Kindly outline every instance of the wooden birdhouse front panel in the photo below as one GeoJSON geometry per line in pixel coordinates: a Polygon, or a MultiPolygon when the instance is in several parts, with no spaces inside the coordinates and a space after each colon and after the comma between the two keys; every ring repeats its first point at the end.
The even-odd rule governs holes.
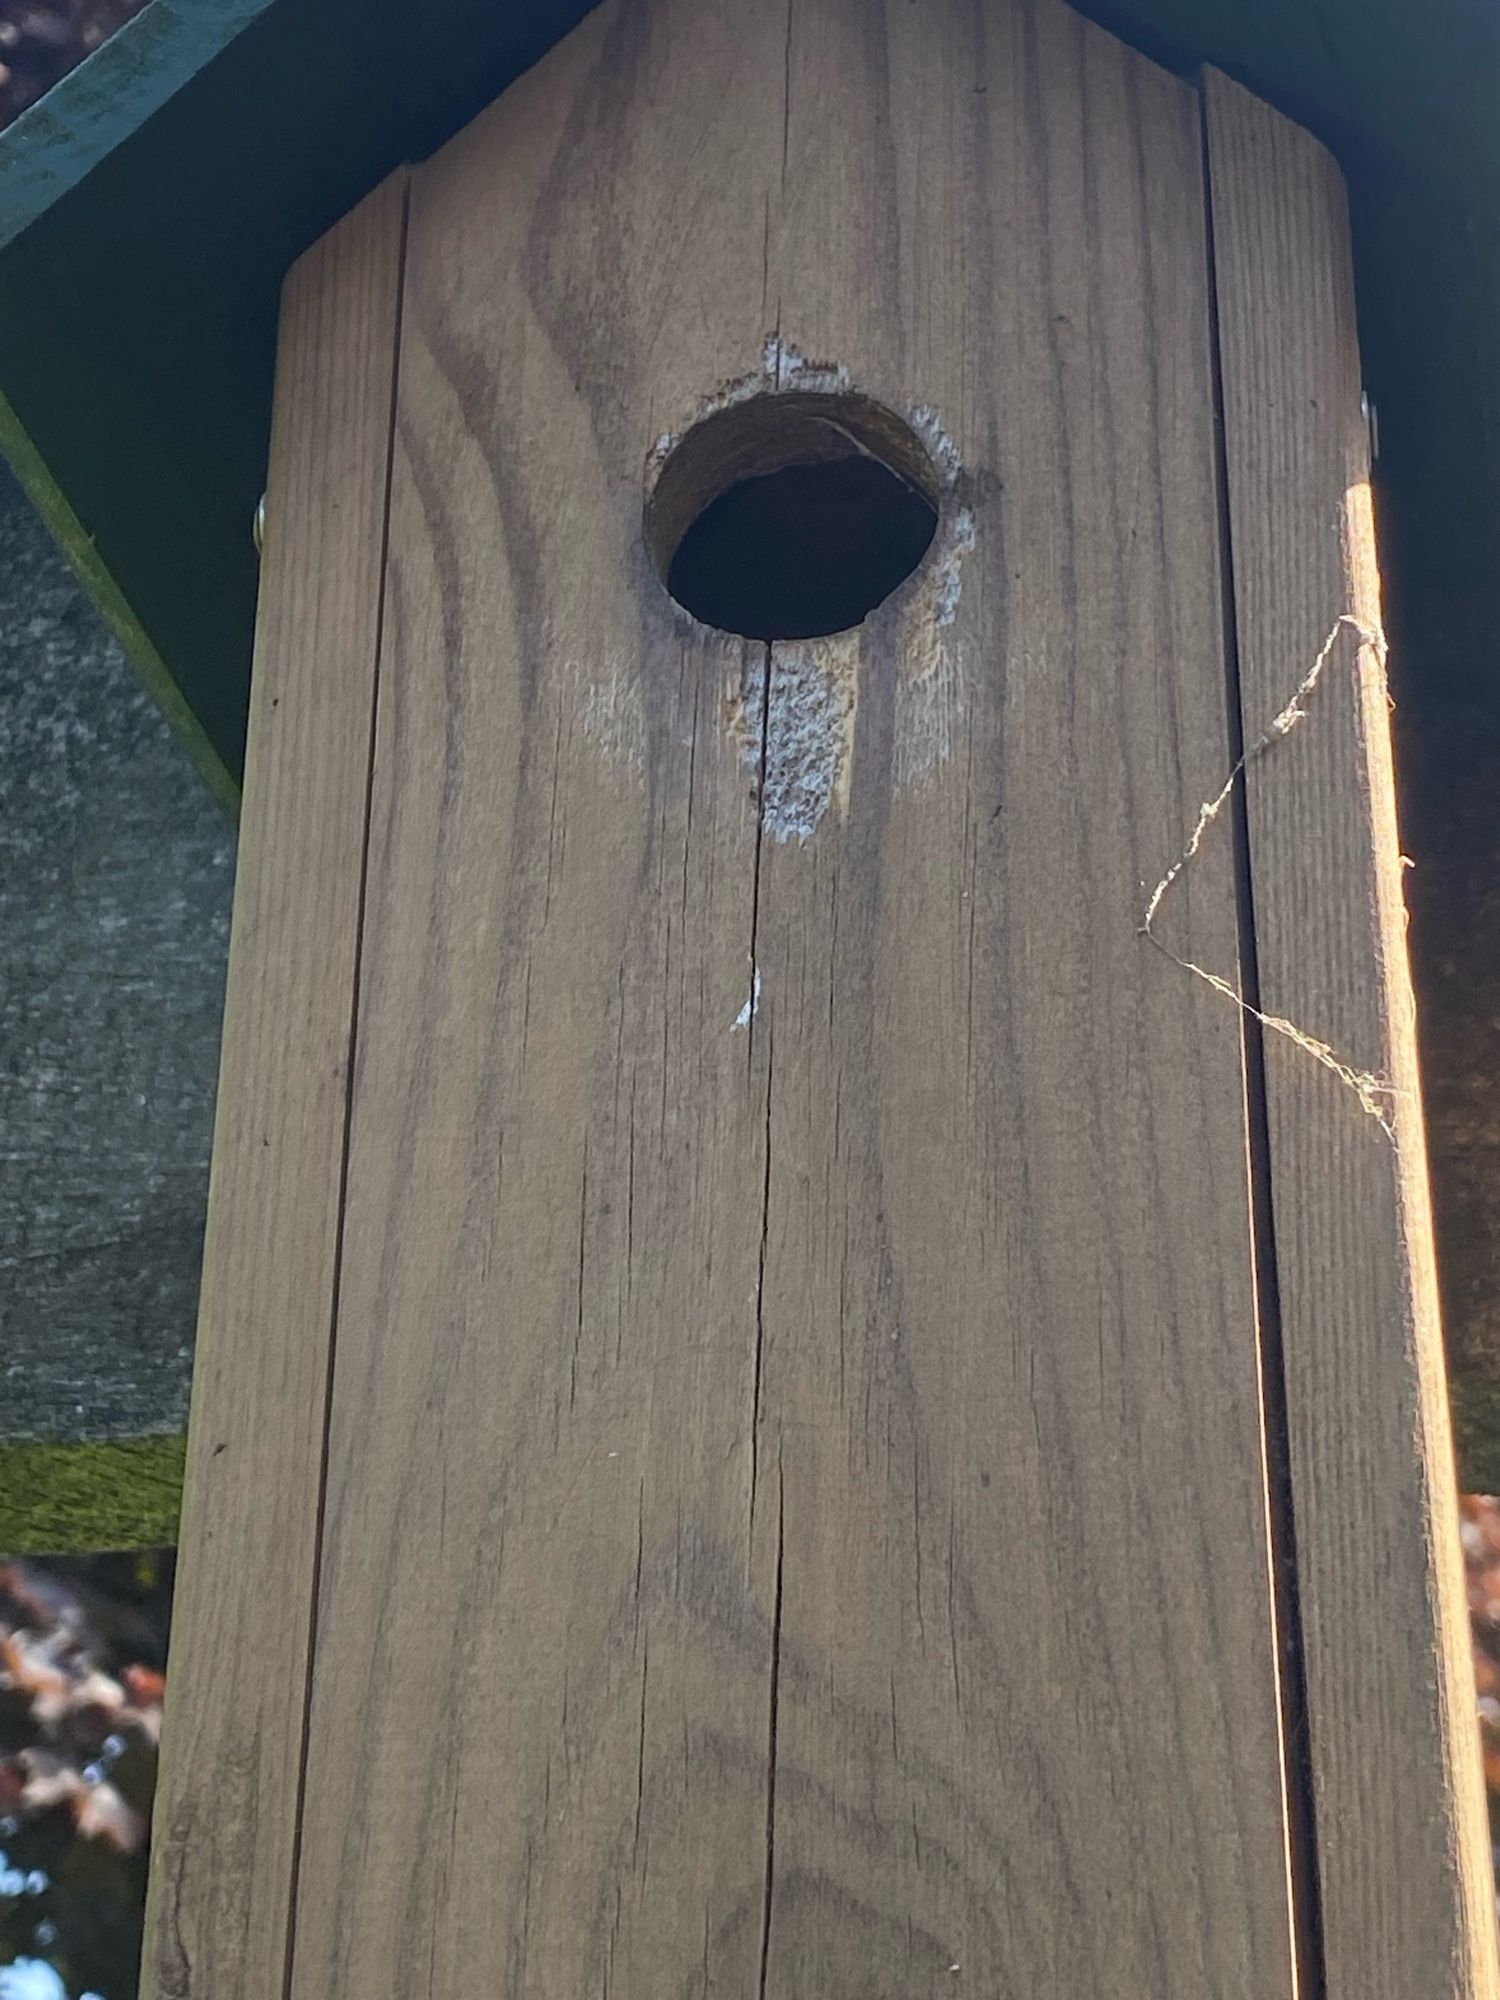
{"type": "Polygon", "coordinates": [[[1050,0],[900,5],[613,0],[437,156],[374,194],[294,272],[287,295],[240,892],[152,1921],[150,1991],[223,2000],[924,1996],[1249,2000],[1491,1993],[1494,1974],[1463,1659],[1405,974],[1360,396],[1338,180],[1311,142],[1228,85],[1174,79],[1050,0]]]}

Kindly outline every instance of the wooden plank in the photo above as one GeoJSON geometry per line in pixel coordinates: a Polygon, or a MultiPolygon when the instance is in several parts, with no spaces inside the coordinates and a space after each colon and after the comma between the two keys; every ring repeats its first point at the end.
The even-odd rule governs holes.
{"type": "MultiPolygon", "coordinates": [[[[775,1041],[762,1459],[781,1468],[785,1572],[770,1993],[1274,1994],[1291,1987],[1237,1025],[1141,953],[1132,918],[1226,743],[1199,111],[1195,93],[1057,7],[887,9],[880,37],[853,4],[795,11],[786,213],[774,249],[785,332],[805,353],[840,357],[877,397],[933,405],[964,469],[948,507],[973,510],[974,549],[939,550],[962,592],[857,636],[859,699],[848,807],[807,846],[768,844],[760,886],[763,1012],[775,1041]]],[[[1231,873],[1220,854],[1189,919],[1206,950],[1235,954],[1231,873]]],[[[803,649],[776,647],[774,670],[805,676],[803,649]]]]}
{"type": "MultiPolygon", "coordinates": [[[[1290,1995],[1289,1919],[1237,1019],[1136,941],[1141,897],[1227,756],[1198,101],[1054,5],[609,5],[415,178],[375,774],[369,902],[296,1938],[293,2000],[475,1992],[873,1996],[936,1992],[1290,1995]],[[675,614],[640,548],[643,474],[654,440],[759,387],[838,381],[838,366],[918,421],[952,471],[934,564],[848,641],[763,652],[675,614]],[[812,697],[815,756],[798,765],[799,690],[812,697]]],[[[1180,903],[1196,951],[1234,962],[1233,868],[1210,853],[1180,903]]]]}
{"type": "Polygon", "coordinates": [[[172,1685],[157,1802],[143,1992],[163,2000],[280,2000],[284,1984],[298,1814],[361,910],[405,202],[405,176],[384,183],[292,271],[285,292],[244,824],[241,837],[170,1665],[172,1685]]]}
{"type": "Polygon", "coordinates": [[[1247,742],[1266,730],[1331,637],[1334,649],[1301,724],[1248,767],[1249,846],[1262,1006],[1330,1047],[1347,1067],[1389,1080],[1378,1101],[1390,1131],[1337,1076],[1280,1033],[1265,1035],[1266,1110],[1327,1984],[1330,2000],[1491,1995],[1500,1990],[1434,1275],[1383,660],[1342,618],[1374,633],[1380,614],[1343,186],[1331,160],[1309,136],[1216,75],[1206,86],[1241,706],[1247,742]]]}
{"type": "Polygon", "coordinates": [[[761,1044],[730,1030],[749,989],[757,818],[741,745],[723,725],[744,674],[744,644],[687,628],[648,569],[639,536],[645,454],[672,414],[762,352],[765,214],[758,190],[781,138],[781,48],[771,60],[760,9],[605,9],[414,180],[375,794],[360,1067],[354,1117],[293,1995],[670,1993],[693,1977],[739,1993],[760,1946],[773,1590],[749,1529],[750,1435],[766,1116],[761,1044]]]}

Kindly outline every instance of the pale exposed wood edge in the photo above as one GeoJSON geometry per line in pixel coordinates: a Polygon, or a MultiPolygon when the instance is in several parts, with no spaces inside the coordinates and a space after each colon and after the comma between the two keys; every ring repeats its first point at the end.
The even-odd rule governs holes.
{"type": "Polygon", "coordinates": [[[147,2000],[281,2000],[286,1973],[304,1735],[365,852],[406,202],[405,171],[385,182],[293,267],[284,292],[245,792],[173,1626],[163,1765],[157,1800],[142,1990],[147,2000]]]}
{"type": "MultiPolygon", "coordinates": [[[[1375,648],[1363,646],[1358,686],[1373,853],[1372,912],[1377,959],[1386,1009],[1386,1069],[1392,1083],[1393,1152],[1410,1300],[1416,1422],[1414,1436],[1396,1438],[1398,1449],[1413,1459],[1412,1474],[1432,1537],[1421,1553],[1430,1564],[1436,1724],[1443,1760],[1440,1780],[1450,1789],[1453,1815],[1452,1889],[1460,1951],[1458,1992],[1500,1995],[1494,1863],[1483,1786],[1471,1635],[1457,1505],[1457,1472],[1442,1335],[1414,997],[1407,946],[1407,920],[1385,661],[1375,648]]],[[[1344,546],[1354,616],[1373,631],[1381,630],[1380,578],[1367,460],[1344,514],[1344,546]]]]}
{"type": "MultiPolygon", "coordinates": [[[[1248,775],[1247,804],[1261,1002],[1391,1082],[1393,1144],[1348,1090],[1281,1035],[1266,1036],[1266,1117],[1282,1328],[1328,2000],[1406,2000],[1418,1993],[1474,2000],[1500,1991],[1434,1267],[1384,668],[1378,647],[1346,633],[1304,724],[1248,775]],[[1385,1812],[1373,1811],[1370,1773],[1385,1766],[1385,1812]]],[[[1214,73],[1204,80],[1243,731],[1251,743],[1281,709],[1341,613],[1376,631],[1380,612],[1343,184],[1332,161],[1310,136],[1214,73]]]]}

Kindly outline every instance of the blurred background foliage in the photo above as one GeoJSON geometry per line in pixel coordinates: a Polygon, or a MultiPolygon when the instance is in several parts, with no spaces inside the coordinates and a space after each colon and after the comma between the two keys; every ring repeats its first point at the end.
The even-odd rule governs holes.
{"type": "Polygon", "coordinates": [[[170,1551],[37,1562],[0,1563],[0,2000],[134,2000],[138,1982],[151,1800],[155,1781],[173,1570],[170,1551]]]}
{"type": "Polygon", "coordinates": [[[1467,1494],[1461,1498],[1461,1533],[1463,1540],[1474,1653],[1485,1783],[1489,1802],[1492,1844],[1500,1876],[1500,1497],[1467,1494]]]}

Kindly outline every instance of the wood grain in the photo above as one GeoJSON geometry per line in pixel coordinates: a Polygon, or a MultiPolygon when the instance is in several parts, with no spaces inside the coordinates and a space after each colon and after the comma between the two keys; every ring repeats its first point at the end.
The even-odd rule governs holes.
{"type": "MultiPolygon", "coordinates": [[[[1324,1940],[1329,2000],[1487,1995],[1500,1991],[1436,1299],[1383,660],[1346,629],[1302,725],[1248,771],[1249,844],[1262,1006],[1331,1045],[1346,1063],[1390,1078],[1394,1144],[1348,1088],[1281,1036],[1265,1037],[1266,1109],[1324,1940]]],[[[1243,730],[1249,741],[1279,712],[1341,615],[1378,627],[1379,603],[1343,188],[1333,162],[1308,136],[1220,77],[1209,78],[1206,94],[1243,730]]]]}
{"type": "Polygon", "coordinates": [[[171,1655],[164,1758],[157,1800],[143,1993],[165,2000],[280,2000],[284,1987],[298,1816],[370,770],[405,197],[405,175],[386,181],[292,270],[284,296],[258,639],[171,1655]]]}
{"type": "MultiPolygon", "coordinates": [[[[634,0],[606,7],[414,178],[343,1269],[292,1996],[773,1994],[1290,1995],[1287,1877],[1259,1408],[1239,1022],[1136,939],[1142,900],[1227,758],[1209,314],[1197,97],[1048,1],[799,7],[634,0]],[[639,538],[653,444],[754,387],[837,384],[839,372],[917,421],[948,480],[932,562],[852,638],[767,650],[695,627],[665,599],[639,538]]],[[[1234,964],[1233,866],[1208,852],[1176,909],[1196,954],[1234,964]]]]}
{"type": "MultiPolygon", "coordinates": [[[[965,469],[949,505],[972,505],[976,542],[935,663],[915,616],[865,630],[849,811],[806,848],[769,848],[761,881],[761,959],[775,1044],[764,1455],[783,1464],[786,1549],[770,1993],[911,1993],[957,1978],[974,1993],[1282,1993],[1289,1987],[1285,1866],[1276,1762],[1237,1031],[1140,955],[1137,905],[1225,741],[1197,107],[1192,93],[1058,8],[888,10],[882,38],[853,7],[798,11],[781,266],[784,326],[809,354],[845,356],[875,396],[934,405],[965,469]],[[918,757],[923,676],[951,679],[952,754],[918,757]]],[[[1196,936],[1233,956],[1233,897],[1221,856],[1190,914],[1196,936]]]]}

